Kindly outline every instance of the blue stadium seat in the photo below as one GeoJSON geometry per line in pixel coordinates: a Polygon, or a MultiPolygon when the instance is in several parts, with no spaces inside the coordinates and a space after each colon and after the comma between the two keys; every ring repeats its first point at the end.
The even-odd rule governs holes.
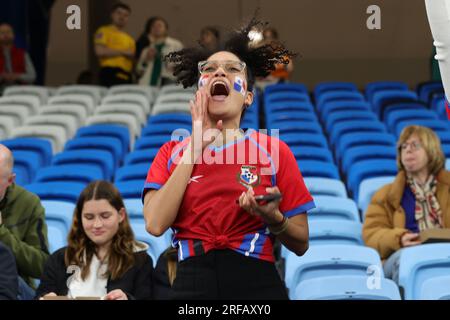
{"type": "Polygon", "coordinates": [[[362,219],[364,222],[365,212],[371,200],[375,192],[382,188],[386,184],[392,183],[396,176],[386,176],[384,177],[380,177],[370,178],[362,180],[359,187],[358,198],[358,206],[362,213],[362,219]]]}
{"type": "Polygon", "coordinates": [[[14,138],[16,139],[4,140],[0,142],[14,152],[17,151],[33,151],[39,153],[41,159],[39,162],[43,167],[50,164],[52,156],[52,146],[50,141],[45,139],[33,138],[14,138]]]}
{"type": "Polygon", "coordinates": [[[290,111],[305,112],[314,112],[314,108],[310,101],[290,101],[288,102],[268,102],[265,106],[265,112],[267,117],[269,117],[274,114],[278,113],[282,113],[290,111]]]}
{"type": "Polygon", "coordinates": [[[359,146],[346,149],[342,159],[342,168],[343,172],[347,174],[351,166],[358,161],[374,159],[389,159],[396,160],[397,154],[395,147],[389,148],[385,146],[368,145],[366,146],[359,146]]]}
{"type": "Polygon", "coordinates": [[[351,199],[333,196],[316,195],[318,196],[314,196],[314,201],[317,207],[309,211],[308,215],[309,221],[320,220],[343,220],[356,222],[360,222],[360,219],[358,209],[356,203],[351,199]]]}
{"type": "Polygon", "coordinates": [[[347,198],[347,192],[344,183],[341,181],[336,179],[322,178],[313,178],[304,178],[305,185],[309,191],[313,196],[313,197],[318,196],[332,196],[336,197],[347,198]]]}
{"type": "Polygon", "coordinates": [[[420,110],[422,109],[416,110],[418,109],[405,110],[397,110],[390,112],[388,116],[385,118],[385,122],[386,122],[390,132],[394,132],[395,128],[398,123],[402,121],[407,120],[415,121],[421,119],[438,120],[438,115],[434,112],[426,109],[420,110]]]}
{"type": "Polygon", "coordinates": [[[332,163],[320,161],[308,160],[298,160],[297,163],[303,176],[306,177],[318,177],[335,179],[339,179],[339,173],[337,167],[332,163]]]}
{"type": "Polygon", "coordinates": [[[143,185],[145,181],[147,176],[148,171],[151,165],[152,164],[142,163],[144,164],[140,164],[125,166],[120,168],[116,171],[115,178],[115,182],[123,182],[131,180],[142,180],[143,185]]]}
{"type": "Polygon", "coordinates": [[[359,187],[362,180],[369,178],[381,176],[393,176],[397,174],[398,170],[397,165],[395,160],[365,160],[356,163],[351,166],[347,178],[347,184],[348,188],[353,194],[353,199],[358,199],[359,187]]]}
{"type": "Polygon", "coordinates": [[[434,277],[424,281],[422,285],[420,293],[417,299],[424,300],[450,300],[450,275],[445,275],[447,276],[434,277]]]}
{"type": "Polygon", "coordinates": [[[131,180],[129,181],[123,182],[119,182],[115,183],[116,186],[119,191],[124,199],[140,199],[142,194],[142,191],[144,186],[144,182],[140,180],[131,180]]]}
{"type": "Polygon", "coordinates": [[[332,220],[325,219],[323,220],[312,220],[308,221],[309,227],[309,246],[321,245],[338,244],[359,245],[363,245],[362,234],[362,223],[354,221],[332,220]]]}
{"type": "Polygon", "coordinates": [[[191,115],[187,114],[177,113],[167,113],[163,114],[160,114],[154,115],[150,117],[149,118],[147,122],[148,125],[153,124],[162,124],[160,123],[173,124],[178,123],[190,125],[192,124],[192,120],[191,115]]]}
{"type": "Polygon", "coordinates": [[[297,92],[304,93],[308,94],[308,90],[306,86],[304,84],[296,83],[276,83],[278,84],[273,84],[266,86],[264,90],[264,94],[268,95],[277,92],[297,92]]]}
{"type": "Polygon", "coordinates": [[[240,124],[240,128],[245,129],[252,129],[259,130],[259,120],[252,115],[250,115],[246,113],[244,116],[244,117],[240,124]]]}
{"type": "Polygon", "coordinates": [[[355,92],[349,91],[331,91],[329,92],[323,93],[317,100],[317,108],[319,112],[322,112],[326,104],[330,102],[343,101],[359,101],[363,102],[365,101],[364,97],[360,92],[354,91],[355,92]]]}
{"type": "Polygon", "coordinates": [[[158,259],[161,254],[171,245],[171,240],[173,232],[169,228],[161,237],[156,237],[148,233],[145,228],[145,223],[139,222],[131,221],[131,226],[135,235],[136,240],[141,241],[149,245],[149,249],[148,251],[153,261],[153,266],[155,267],[158,259]]]}
{"type": "Polygon", "coordinates": [[[430,279],[449,275],[450,265],[450,243],[435,243],[433,244],[423,244],[418,246],[403,248],[400,256],[399,265],[399,286],[404,289],[404,296],[406,300],[414,300],[419,299],[421,291],[425,281],[430,279]]]}
{"type": "Polygon", "coordinates": [[[169,137],[165,135],[154,135],[156,136],[152,136],[142,137],[137,140],[136,141],[134,150],[150,149],[159,148],[165,143],[170,141],[170,137],[169,137]]]}
{"type": "Polygon", "coordinates": [[[134,151],[128,154],[125,159],[124,164],[126,166],[131,165],[142,164],[146,164],[149,166],[153,161],[157,154],[159,150],[158,148],[153,148],[151,149],[143,149],[134,151]]]}
{"type": "Polygon", "coordinates": [[[87,150],[91,149],[95,151],[96,150],[102,150],[110,152],[112,157],[114,158],[115,167],[118,167],[123,160],[126,153],[126,151],[122,149],[122,145],[118,139],[114,137],[103,137],[100,139],[93,137],[78,137],[78,138],[70,140],[66,143],[64,151],[78,150],[82,149],[87,150]]]}
{"type": "Polygon", "coordinates": [[[388,91],[383,91],[377,92],[373,95],[372,100],[372,104],[374,112],[380,117],[384,113],[384,109],[390,104],[394,103],[410,101],[417,101],[418,97],[416,93],[412,91],[398,90],[392,90],[388,91]]]}
{"type": "Polygon", "coordinates": [[[432,104],[431,109],[435,111],[438,115],[441,120],[448,120],[447,115],[445,101],[446,101],[445,97],[441,97],[443,98],[438,99],[432,104]]]}
{"type": "Polygon", "coordinates": [[[84,150],[73,150],[69,151],[65,151],[54,156],[52,161],[52,165],[56,166],[60,165],[75,164],[89,165],[100,168],[102,170],[104,179],[109,180],[112,178],[114,171],[114,163],[112,157],[108,151],[98,150],[90,150],[88,153],[84,150]]]}
{"type": "Polygon", "coordinates": [[[448,132],[440,131],[435,131],[436,135],[440,138],[441,144],[450,144],[450,134],[449,136],[448,132]]]}
{"type": "Polygon", "coordinates": [[[295,289],[293,299],[298,300],[401,300],[401,298],[398,286],[391,280],[383,278],[377,279],[379,287],[369,288],[367,276],[353,275],[342,275],[338,276],[329,276],[302,281],[295,289]]]}
{"type": "Polygon", "coordinates": [[[49,220],[51,221],[47,221],[47,229],[49,248],[50,254],[67,245],[67,233],[64,232],[64,228],[62,226],[61,222],[57,221],[53,221],[49,220]]]}
{"type": "Polygon", "coordinates": [[[317,98],[323,94],[323,93],[331,91],[348,91],[352,92],[354,91],[358,91],[358,90],[357,86],[353,83],[347,82],[325,82],[318,84],[314,89],[314,94],[316,98],[317,98]]]}
{"type": "Polygon", "coordinates": [[[368,145],[376,145],[390,147],[396,149],[396,141],[393,135],[385,133],[384,134],[376,133],[378,134],[368,133],[363,133],[356,135],[350,133],[342,136],[335,148],[336,152],[336,159],[340,160],[345,151],[352,147],[368,145]]]}
{"type": "Polygon", "coordinates": [[[444,89],[443,85],[441,81],[431,81],[429,82],[421,83],[417,86],[417,90],[418,94],[420,100],[426,103],[430,102],[431,95],[440,92],[440,93],[444,93],[444,89]]]}
{"type": "Polygon", "coordinates": [[[419,119],[415,120],[407,120],[399,122],[396,127],[395,132],[397,136],[400,136],[402,130],[406,127],[412,125],[418,125],[426,127],[431,129],[436,132],[440,131],[450,136],[450,131],[448,121],[436,120],[426,120],[419,119]]]}
{"type": "Polygon", "coordinates": [[[293,133],[288,134],[280,134],[279,138],[283,141],[289,146],[291,147],[296,146],[309,147],[307,146],[315,147],[319,147],[328,148],[328,145],[326,140],[324,136],[323,135],[315,134],[302,134],[300,135],[295,133],[293,133]]]}
{"type": "Polygon", "coordinates": [[[29,178],[30,181],[34,181],[33,180],[35,176],[36,172],[41,166],[40,160],[41,160],[40,154],[34,151],[14,151],[13,154],[15,167],[20,167],[27,170],[27,174],[29,178]]]}
{"type": "Polygon", "coordinates": [[[446,165],[445,166],[446,170],[450,171],[450,159],[447,159],[446,161],[446,165]]]}
{"type": "Polygon", "coordinates": [[[34,182],[76,182],[86,184],[86,185],[95,180],[100,180],[104,178],[104,174],[100,167],[89,165],[80,165],[75,164],[71,165],[66,165],[52,166],[40,169],[37,173],[34,182]]]}
{"type": "Polygon", "coordinates": [[[381,120],[384,121],[388,118],[392,112],[403,110],[405,111],[409,111],[413,110],[419,113],[427,110],[427,106],[425,103],[418,101],[404,101],[402,102],[391,102],[387,105],[384,108],[382,113],[381,114],[381,120]]]}
{"type": "Polygon", "coordinates": [[[305,121],[318,122],[318,119],[314,112],[310,111],[287,110],[287,111],[273,113],[266,116],[266,124],[267,128],[271,127],[273,123],[283,121],[305,121]]]}
{"type": "Polygon", "coordinates": [[[126,208],[128,216],[132,219],[140,218],[143,219],[143,204],[141,198],[137,199],[127,198],[128,199],[124,199],[125,208],[126,208]]]}
{"type": "Polygon", "coordinates": [[[351,120],[354,121],[378,121],[378,120],[374,113],[370,111],[366,110],[353,110],[349,111],[339,111],[331,113],[325,120],[325,126],[328,133],[332,132],[334,125],[338,124],[342,122],[345,122],[349,120],[349,116],[351,113],[351,120]]]}
{"type": "Polygon", "coordinates": [[[441,145],[444,155],[446,158],[450,158],[450,144],[445,144],[441,145]]]}
{"type": "Polygon", "coordinates": [[[367,84],[365,88],[365,91],[366,97],[368,101],[372,101],[373,96],[376,92],[383,91],[405,91],[409,90],[408,86],[407,84],[403,82],[393,81],[378,81],[376,82],[372,82],[367,84]]]}
{"type": "Polygon", "coordinates": [[[323,134],[321,126],[317,122],[303,121],[278,121],[274,122],[271,122],[269,129],[279,129],[281,134],[286,134],[293,133],[302,134],[306,133],[311,134],[323,134]]]}
{"type": "Polygon", "coordinates": [[[306,102],[310,102],[310,98],[308,94],[307,93],[295,92],[286,92],[280,91],[282,92],[275,92],[267,95],[266,93],[264,96],[264,102],[265,104],[269,104],[275,102],[284,102],[282,103],[298,102],[302,101],[306,102]]]}
{"type": "Polygon", "coordinates": [[[322,107],[320,111],[320,119],[324,122],[326,122],[326,119],[333,114],[339,112],[347,112],[347,114],[354,111],[363,111],[372,112],[371,107],[369,103],[364,101],[350,100],[344,100],[340,101],[334,101],[326,102],[322,107]]]}
{"type": "Polygon", "coordinates": [[[45,210],[45,217],[46,221],[55,220],[59,221],[63,223],[65,228],[63,233],[67,234],[70,230],[72,224],[73,216],[75,208],[75,204],[68,202],[53,200],[42,200],[41,203],[45,210]]]}
{"type": "Polygon", "coordinates": [[[144,127],[141,134],[142,137],[160,135],[165,135],[169,137],[169,138],[174,135],[186,137],[190,135],[190,133],[192,126],[188,124],[180,123],[163,124],[156,123],[158,124],[151,124],[144,127]]]}
{"type": "Polygon", "coordinates": [[[288,251],[286,255],[285,266],[285,281],[291,300],[294,296],[295,288],[301,282],[306,280],[328,276],[358,275],[367,277],[368,269],[375,271],[377,276],[384,277],[384,274],[378,252],[371,248],[363,246],[338,244],[329,245],[311,246],[303,256],[299,257],[292,252],[288,251]]]}
{"type": "Polygon", "coordinates": [[[328,148],[318,147],[310,147],[294,146],[290,148],[291,151],[294,155],[297,160],[312,160],[328,162],[333,163],[333,157],[331,153],[328,148]]]}
{"type": "Polygon", "coordinates": [[[336,145],[341,137],[346,134],[351,133],[357,135],[361,133],[371,133],[375,134],[382,133],[387,133],[386,127],[383,123],[379,122],[367,121],[363,121],[359,120],[355,121],[349,120],[351,121],[347,121],[339,123],[334,126],[330,136],[330,142],[332,146],[336,145]]]}
{"type": "Polygon", "coordinates": [[[41,200],[58,200],[71,202],[76,203],[80,193],[85,187],[85,185],[81,183],[71,182],[47,182],[43,183],[35,183],[24,186],[27,190],[38,195],[41,200]]]}
{"type": "Polygon", "coordinates": [[[120,140],[122,144],[122,149],[126,154],[130,149],[130,135],[129,130],[125,127],[118,125],[114,125],[101,124],[97,125],[93,125],[85,127],[80,128],[77,132],[75,138],[82,137],[114,137],[120,140]]]}

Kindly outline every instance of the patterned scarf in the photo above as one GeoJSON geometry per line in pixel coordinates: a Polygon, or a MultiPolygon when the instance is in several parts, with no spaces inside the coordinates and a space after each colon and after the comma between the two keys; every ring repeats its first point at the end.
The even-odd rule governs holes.
{"type": "Polygon", "coordinates": [[[415,217],[420,231],[436,228],[442,228],[443,225],[442,220],[442,212],[438,201],[436,197],[437,181],[434,175],[431,175],[423,185],[418,184],[409,174],[407,178],[407,183],[414,195],[416,200],[415,209],[415,217]]]}

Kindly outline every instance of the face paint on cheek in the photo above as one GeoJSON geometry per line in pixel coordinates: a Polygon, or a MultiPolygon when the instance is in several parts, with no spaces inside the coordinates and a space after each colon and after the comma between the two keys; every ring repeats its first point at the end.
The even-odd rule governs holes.
{"type": "Polygon", "coordinates": [[[199,88],[201,88],[207,85],[207,84],[209,80],[209,75],[202,75],[199,80],[198,85],[199,88]]]}
{"type": "Polygon", "coordinates": [[[246,88],[246,81],[240,77],[235,77],[233,89],[238,92],[244,96],[245,98],[246,88]]]}

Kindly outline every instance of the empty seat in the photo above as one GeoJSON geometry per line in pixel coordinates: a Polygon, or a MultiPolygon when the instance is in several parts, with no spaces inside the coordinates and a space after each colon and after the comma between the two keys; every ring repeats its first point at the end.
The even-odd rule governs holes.
{"type": "Polygon", "coordinates": [[[128,114],[133,116],[142,127],[146,122],[146,115],[140,106],[133,104],[127,104],[123,103],[125,104],[106,105],[102,105],[97,107],[94,114],[128,114]]]}
{"type": "Polygon", "coordinates": [[[336,220],[343,220],[354,221],[359,222],[360,220],[358,209],[356,203],[351,199],[339,197],[319,195],[320,196],[314,196],[316,207],[309,212],[308,216],[310,220],[327,220],[331,219],[336,220]]]}
{"type": "Polygon", "coordinates": [[[294,155],[297,160],[312,160],[328,162],[333,163],[333,157],[329,149],[321,147],[309,147],[295,146],[291,146],[291,151],[294,155]]]}
{"type": "Polygon", "coordinates": [[[407,120],[399,122],[396,126],[395,131],[396,135],[399,137],[401,133],[402,130],[406,127],[412,125],[417,125],[426,127],[431,129],[436,132],[440,131],[450,136],[450,132],[449,128],[448,121],[436,120],[421,119],[418,119],[414,120],[407,120]]]}
{"type": "Polygon", "coordinates": [[[308,89],[307,88],[304,84],[296,83],[275,83],[277,84],[273,84],[267,85],[264,89],[264,93],[266,94],[270,94],[276,92],[293,92],[308,93],[308,89]]]}
{"type": "Polygon", "coordinates": [[[14,127],[14,118],[6,116],[1,116],[0,119],[0,140],[1,140],[9,138],[10,135],[14,127]]]}
{"type": "Polygon", "coordinates": [[[379,122],[368,121],[364,121],[358,120],[360,121],[347,121],[339,123],[334,126],[330,136],[330,141],[332,146],[336,145],[341,137],[346,134],[352,133],[356,135],[363,133],[372,133],[376,134],[381,133],[387,133],[386,127],[383,123],[379,122]]]}
{"type": "Polygon", "coordinates": [[[303,176],[306,177],[319,177],[335,179],[340,179],[337,167],[332,163],[320,161],[308,160],[298,160],[297,163],[303,176]]]}
{"type": "Polygon", "coordinates": [[[376,250],[364,246],[337,244],[331,244],[324,246],[311,246],[305,254],[301,257],[296,256],[293,252],[288,252],[286,256],[285,273],[285,280],[291,299],[294,297],[295,287],[301,282],[306,280],[328,276],[358,275],[367,277],[368,271],[371,271],[383,279],[384,275],[379,255],[376,250]]]}
{"type": "Polygon", "coordinates": [[[50,254],[67,245],[67,233],[64,232],[64,228],[62,227],[62,223],[59,221],[56,221],[50,220],[46,222],[47,224],[47,233],[48,237],[49,249],[50,254]]]}
{"type": "Polygon", "coordinates": [[[331,92],[322,93],[317,100],[317,108],[319,112],[322,112],[326,104],[330,102],[343,101],[358,101],[365,102],[364,97],[361,93],[354,91],[356,92],[344,91],[329,91],[331,92]]]}
{"type": "Polygon", "coordinates": [[[393,103],[403,102],[410,101],[417,101],[418,97],[416,93],[412,91],[398,90],[390,90],[388,91],[380,91],[375,93],[372,98],[372,104],[374,112],[380,117],[384,113],[384,109],[393,103]]]}
{"type": "Polygon", "coordinates": [[[175,102],[171,103],[155,103],[152,109],[151,114],[154,115],[168,113],[183,113],[190,114],[190,109],[189,102],[175,102]]]}
{"type": "Polygon", "coordinates": [[[88,115],[92,114],[95,106],[95,101],[93,100],[95,99],[90,96],[83,95],[77,94],[69,94],[65,95],[59,96],[54,96],[50,98],[49,97],[48,104],[51,105],[63,105],[67,104],[72,105],[74,104],[82,106],[85,108],[88,115]]]}
{"type": "Polygon", "coordinates": [[[112,178],[114,170],[114,163],[112,157],[108,151],[98,150],[91,150],[87,153],[86,150],[72,150],[68,151],[65,151],[54,156],[52,161],[52,165],[58,165],[77,164],[88,165],[96,167],[102,170],[103,175],[104,179],[109,180],[112,178]]]}
{"type": "Polygon", "coordinates": [[[427,103],[431,100],[431,95],[437,93],[444,93],[444,90],[443,85],[441,81],[429,81],[422,83],[418,84],[416,92],[417,90],[419,97],[419,99],[424,102],[427,103]]]}
{"type": "Polygon", "coordinates": [[[65,137],[69,138],[73,137],[78,127],[77,123],[77,119],[75,116],[67,115],[48,114],[46,115],[37,115],[29,117],[25,122],[24,125],[28,126],[29,125],[33,126],[36,125],[44,126],[45,125],[62,127],[65,131],[65,137]]]}
{"type": "Polygon", "coordinates": [[[290,121],[283,120],[271,122],[268,128],[269,130],[275,129],[279,129],[282,134],[294,133],[301,134],[305,133],[314,134],[323,134],[322,129],[318,122],[304,121],[290,121]]]}
{"type": "Polygon", "coordinates": [[[123,198],[129,198],[140,199],[142,195],[142,192],[144,185],[143,181],[139,180],[132,180],[134,181],[119,182],[115,184],[117,188],[120,192],[123,198]]]}
{"type": "Polygon", "coordinates": [[[172,124],[176,123],[180,123],[190,125],[192,124],[192,119],[190,115],[188,114],[171,113],[168,113],[164,114],[160,114],[149,117],[147,124],[166,123],[172,124]]]}
{"type": "Polygon", "coordinates": [[[314,112],[314,107],[310,101],[304,100],[306,101],[292,101],[284,102],[286,101],[276,102],[278,101],[272,102],[268,102],[265,106],[265,111],[268,118],[275,114],[289,112],[310,112],[310,113],[314,112]]]}
{"type": "Polygon", "coordinates": [[[49,95],[48,89],[44,87],[37,86],[31,85],[13,85],[15,86],[10,86],[5,89],[3,93],[4,96],[21,96],[19,97],[28,96],[34,96],[39,98],[40,102],[41,105],[46,103],[49,95]]]}
{"type": "Polygon", "coordinates": [[[143,128],[142,133],[142,137],[158,135],[165,135],[169,137],[174,136],[181,137],[185,137],[189,136],[192,126],[187,124],[177,123],[172,124],[150,124],[143,128]]]}
{"type": "Polygon", "coordinates": [[[40,155],[38,152],[29,150],[28,151],[20,150],[15,150],[17,151],[13,151],[13,155],[15,164],[16,167],[20,166],[26,169],[28,173],[28,177],[32,180],[33,180],[35,175],[38,168],[42,166],[41,160],[42,160],[40,155]]]}
{"type": "Polygon", "coordinates": [[[153,161],[157,154],[159,150],[158,148],[153,148],[155,149],[146,149],[136,150],[128,154],[125,158],[124,164],[127,165],[145,164],[150,165],[153,161]]]}
{"type": "Polygon", "coordinates": [[[421,119],[438,120],[438,117],[436,113],[432,111],[424,109],[422,110],[413,109],[407,110],[401,109],[399,110],[395,110],[390,112],[385,119],[388,127],[391,132],[394,132],[395,128],[399,122],[406,120],[411,120],[413,121],[421,119]]]}
{"type": "Polygon", "coordinates": [[[424,300],[450,300],[450,275],[434,277],[424,281],[422,285],[420,293],[417,299],[424,300]]]}
{"type": "Polygon", "coordinates": [[[357,87],[354,83],[348,82],[336,82],[331,81],[327,82],[318,83],[314,89],[314,95],[317,97],[321,96],[323,93],[331,91],[348,91],[352,92],[354,91],[358,91],[357,87]]]}
{"type": "Polygon", "coordinates": [[[22,125],[29,116],[33,114],[29,108],[23,105],[5,105],[7,104],[1,105],[0,103],[0,118],[5,119],[3,118],[8,118],[8,119],[12,125],[16,127],[22,125]]]}
{"type": "Polygon", "coordinates": [[[85,188],[85,184],[81,183],[71,182],[47,182],[43,183],[35,183],[24,186],[25,189],[29,191],[38,195],[41,200],[58,200],[76,203],[80,193],[85,188]]]}
{"type": "Polygon", "coordinates": [[[345,151],[352,147],[370,145],[375,145],[396,148],[396,141],[393,135],[385,133],[360,133],[356,135],[351,133],[343,135],[338,142],[336,146],[336,159],[340,160],[345,151]]]}
{"type": "Polygon", "coordinates": [[[47,222],[50,220],[59,220],[64,224],[65,228],[64,233],[67,234],[70,230],[72,223],[73,216],[75,208],[75,204],[68,202],[53,200],[42,200],[41,203],[45,210],[45,218],[47,222]]]}
{"type": "Polygon", "coordinates": [[[143,204],[141,199],[134,198],[127,198],[129,199],[124,199],[124,202],[127,213],[130,218],[130,219],[139,218],[139,217],[143,219],[143,204]]]}
{"type": "Polygon", "coordinates": [[[365,160],[388,159],[396,160],[397,154],[395,147],[389,148],[385,146],[368,145],[366,146],[359,146],[346,149],[342,159],[342,169],[344,173],[348,173],[351,166],[355,163],[365,160]]]}
{"type": "Polygon", "coordinates": [[[139,163],[141,164],[132,165],[128,165],[120,168],[116,171],[115,178],[115,182],[121,182],[133,180],[142,180],[143,185],[145,181],[151,164],[143,163],[139,163]]]}
{"type": "Polygon", "coordinates": [[[319,147],[328,148],[328,145],[326,140],[324,136],[323,135],[315,134],[301,134],[301,135],[294,133],[295,134],[289,133],[291,134],[280,134],[279,138],[286,143],[290,147],[296,146],[309,147],[307,146],[315,147],[319,147]]]}
{"type": "Polygon", "coordinates": [[[111,155],[114,160],[114,168],[118,167],[123,160],[126,153],[122,148],[121,142],[118,138],[114,137],[101,137],[101,140],[97,137],[79,137],[68,141],[65,145],[65,151],[76,150],[82,149],[87,151],[91,149],[95,151],[95,150],[99,150],[108,151],[111,155]]]}
{"type": "Polygon", "coordinates": [[[308,222],[309,226],[309,246],[316,245],[342,244],[357,245],[363,245],[362,234],[362,224],[358,221],[332,220],[325,219],[321,220],[311,220],[308,222]]]}
{"type": "Polygon", "coordinates": [[[390,279],[380,278],[373,281],[377,284],[372,287],[368,287],[368,276],[349,275],[331,276],[321,277],[303,281],[296,286],[295,291],[293,295],[293,299],[298,300],[401,300],[399,289],[396,284],[390,279]]]}
{"type": "Polygon", "coordinates": [[[358,198],[358,206],[362,213],[362,219],[364,222],[365,212],[371,200],[375,192],[382,188],[385,185],[393,182],[396,176],[388,176],[386,177],[380,177],[370,178],[362,180],[359,187],[358,198]]]}
{"type": "Polygon", "coordinates": [[[0,105],[6,105],[23,106],[27,108],[28,108],[30,114],[37,114],[39,111],[39,107],[41,104],[41,102],[39,98],[35,96],[10,96],[8,97],[0,97],[0,105]]]}
{"type": "Polygon", "coordinates": [[[369,178],[383,176],[395,176],[398,171],[397,165],[395,160],[382,160],[364,160],[356,163],[351,166],[347,178],[347,184],[350,191],[352,191],[354,199],[358,199],[359,187],[362,180],[369,178]]]}
{"type": "Polygon", "coordinates": [[[20,165],[15,164],[12,171],[15,175],[15,183],[18,185],[22,186],[28,184],[32,182],[30,177],[29,176],[28,171],[26,167],[19,164],[20,165]]]}
{"type": "Polygon", "coordinates": [[[266,104],[270,104],[276,102],[288,103],[295,102],[310,102],[311,100],[308,94],[307,93],[297,92],[287,92],[281,91],[279,92],[274,92],[269,94],[265,94],[264,97],[264,103],[266,104]]]}
{"type": "Polygon", "coordinates": [[[52,153],[60,152],[63,148],[64,144],[67,139],[66,130],[60,126],[48,125],[31,125],[29,126],[23,126],[13,129],[11,134],[11,138],[21,138],[25,137],[30,138],[39,138],[46,139],[50,141],[52,145],[52,153]]]}
{"type": "Polygon", "coordinates": [[[134,145],[135,138],[141,135],[141,128],[139,122],[132,116],[128,114],[113,114],[107,115],[103,114],[101,115],[96,115],[89,117],[86,121],[86,125],[107,124],[113,124],[120,125],[125,127],[129,129],[130,135],[130,144],[132,148],[134,145]]]}
{"type": "Polygon", "coordinates": [[[135,94],[116,94],[118,95],[107,96],[103,98],[101,104],[104,105],[112,105],[133,104],[139,106],[144,114],[147,115],[150,113],[150,109],[151,109],[149,100],[144,96],[143,95],[135,94]]]}
{"type": "Polygon", "coordinates": [[[403,90],[406,91],[409,89],[407,84],[403,82],[395,81],[379,81],[375,82],[372,82],[367,84],[365,88],[365,91],[366,97],[368,101],[372,101],[372,98],[375,93],[381,91],[399,91],[403,90]]]}
{"type": "Polygon", "coordinates": [[[102,97],[106,92],[106,88],[98,86],[92,85],[66,85],[68,86],[63,86],[58,88],[56,94],[57,96],[68,95],[72,95],[74,94],[79,95],[83,95],[88,96],[92,98],[95,104],[99,103],[102,97]]]}
{"type": "Polygon", "coordinates": [[[52,146],[50,141],[45,139],[33,138],[17,138],[15,139],[5,140],[1,142],[7,147],[14,152],[15,151],[33,151],[39,154],[41,159],[40,162],[43,166],[49,165],[51,161],[52,155],[52,146]]]}
{"type": "Polygon", "coordinates": [[[338,197],[347,198],[347,192],[344,184],[342,181],[335,179],[311,177],[304,179],[305,184],[310,193],[314,196],[322,196],[320,195],[329,196],[333,196],[338,197]]]}
{"type": "Polygon", "coordinates": [[[34,182],[76,182],[86,184],[86,185],[93,181],[103,179],[104,177],[103,171],[99,168],[91,165],[84,165],[75,164],[71,165],[64,165],[52,166],[44,168],[38,170],[34,182]]]}
{"type": "Polygon", "coordinates": [[[153,135],[149,136],[145,136],[138,139],[135,144],[135,150],[147,149],[154,148],[159,148],[165,143],[170,141],[170,137],[166,135],[153,135]]]}
{"type": "Polygon", "coordinates": [[[320,114],[320,119],[324,122],[326,122],[326,119],[333,114],[339,112],[345,112],[350,113],[354,111],[362,111],[373,112],[369,103],[365,101],[355,100],[341,100],[339,101],[331,101],[327,102],[321,107],[320,114]]]}
{"type": "Polygon", "coordinates": [[[118,139],[121,143],[123,152],[126,153],[130,150],[130,136],[128,128],[118,125],[98,124],[100,125],[93,125],[80,128],[77,132],[75,138],[84,137],[91,137],[95,138],[110,137],[118,139]]]}
{"type": "Polygon", "coordinates": [[[158,95],[161,96],[168,95],[174,93],[190,93],[194,94],[195,92],[195,88],[193,87],[183,88],[183,86],[178,84],[169,84],[161,87],[158,95]]]}
{"type": "Polygon", "coordinates": [[[406,300],[414,300],[419,299],[425,281],[430,279],[449,275],[450,265],[450,243],[435,243],[433,244],[424,244],[417,246],[405,248],[402,249],[399,260],[399,284],[404,290],[404,296],[406,300]]]}
{"type": "Polygon", "coordinates": [[[151,87],[145,86],[129,84],[124,84],[122,85],[115,85],[111,87],[108,91],[107,95],[110,96],[120,95],[125,94],[131,94],[140,95],[144,96],[151,104],[154,100],[154,93],[151,87]]]}
{"type": "Polygon", "coordinates": [[[164,104],[181,103],[185,103],[189,104],[189,101],[193,100],[196,96],[191,92],[172,92],[174,93],[163,94],[159,94],[157,100],[156,98],[155,104],[164,104]]]}
{"type": "Polygon", "coordinates": [[[76,118],[77,124],[77,128],[84,124],[88,114],[85,107],[75,104],[65,104],[67,105],[61,104],[63,105],[48,105],[40,107],[40,115],[68,115],[76,118]]]}
{"type": "Polygon", "coordinates": [[[373,112],[367,110],[363,110],[357,109],[358,110],[344,111],[337,111],[332,113],[327,117],[325,119],[325,126],[327,132],[332,132],[334,125],[343,122],[350,121],[348,120],[355,121],[376,121],[378,120],[373,112]],[[351,114],[351,119],[349,119],[349,114],[351,114]]]}

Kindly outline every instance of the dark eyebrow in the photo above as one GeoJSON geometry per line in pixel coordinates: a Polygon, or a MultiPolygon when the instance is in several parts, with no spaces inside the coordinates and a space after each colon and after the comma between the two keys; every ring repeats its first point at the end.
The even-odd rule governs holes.
{"type": "MultiPolygon", "coordinates": [[[[110,211],[105,211],[103,212],[97,213],[100,215],[104,214],[105,213],[114,213],[110,211]]],[[[94,213],[86,212],[82,213],[84,214],[88,214],[95,215],[94,213]]]]}

